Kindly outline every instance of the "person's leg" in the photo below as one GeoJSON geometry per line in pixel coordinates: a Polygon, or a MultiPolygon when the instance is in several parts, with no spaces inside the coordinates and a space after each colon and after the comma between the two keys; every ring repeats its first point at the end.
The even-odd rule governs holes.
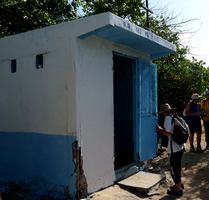
{"type": "Polygon", "coordinates": [[[194,152],[195,151],[194,144],[194,134],[195,130],[194,123],[190,122],[189,127],[190,131],[189,140],[190,148],[190,152],[194,152]]]}
{"type": "Polygon", "coordinates": [[[175,154],[173,162],[173,168],[174,176],[174,180],[175,184],[177,184],[181,183],[181,167],[182,169],[181,162],[182,162],[183,150],[181,151],[177,151],[179,152],[173,153],[175,154]]]}
{"type": "Polygon", "coordinates": [[[204,121],[205,137],[206,146],[207,147],[205,148],[209,150],[209,122],[208,121],[204,121]]]}
{"type": "Polygon", "coordinates": [[[196,136],[197,148],[197,152],[202,153],[203,151],[202,152],[201,141],[201,133],[202,135],[201,121],[199,121],[201,120],[197,121],[196,130],[196,136]]]}
{"type": "Polygon", "coordinates": [[[171,154],[170,155],[170,173],[174,183],[175,183],[175,178],[173,169],[173,165],[175,165],[175,162],[174,164],[175,161],[174,162],[175,157],[174,153],[173,153],[171,154]]]}
{"type": "Polygon", "coordinates": [[[190,152],[194,152],[195,151],[194,144],[194,133],[190,133],[189,138],[190,148],[190,152]]]}
{"type": "Polygon", "coordinates": [[[197,151],[198,153],[202,153],[203,151],[201,145],[201,133],[197,132],[196,135],[197,133],[197,151]]]}
{"type": "Polygon", "coordinates": [[[168,194],[181,195],[183,194],[182,190],[183,185],[181,181],[181,164],[183,153],[183,149],[182,151],[176,152],[171,154],[170,157],[170,169],[172,178],[175,184],[175,187],[171,188],[173,189],[168,190],[168,194]]]}

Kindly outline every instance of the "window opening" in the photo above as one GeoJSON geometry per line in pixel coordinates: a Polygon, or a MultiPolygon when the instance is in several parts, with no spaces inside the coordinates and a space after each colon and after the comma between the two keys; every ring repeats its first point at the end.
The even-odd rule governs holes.
{"type": "Polygon", "coordinates": [[[39,69],[43,68],[43,54],[40,54],[36,55],[36,68],[39,69]]]}
{"type": "Polygon", "coordinates": [[[11,73],[16,73],[17,72],[16,59],[12,59],[14,60],[11,60],[11,73]]]}

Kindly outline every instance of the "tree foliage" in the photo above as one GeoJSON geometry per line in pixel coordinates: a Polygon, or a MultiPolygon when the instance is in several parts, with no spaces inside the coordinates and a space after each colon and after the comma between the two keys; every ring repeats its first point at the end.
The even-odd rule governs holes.
{"type": "Polygon", "coordinates": [[[76,0],[70,3],[66,0],[0,0],[0,37],[6,36],[26,31],[42,27],[53,24],[59,23],[70,19],[74,19],[76,16],[76,5],[77,7],[76,0]]]}
{"type": "Polygon", "coordinates": [[[133,22],[138,24],[139,23],[141,18],[144,17],[144,13],[145,13],[142,7],[143,4],[141,0],[83,0],[82,3],[83,9],[87,16],[91,15],[96,14],[104,12],[111,12],[123,18],[125,18],[133,22]]]}
{"type": "Polygon", "coordinates": [[[170,17],[165,17],[161,16],[157,18],[151,19],[151,25],[152,31],[159,35],[165,39],[175,44],[177,48],[176,53],[162,58],[155,61],[158,65],[158,92],[159,104],[166,102],[168,102],[175,107],[177,107],[180,112],[182,111],[185,105],[189,100],[192,94],[196,92],[200,94],[207,88],[209,84],[208,79],[209,72],[208,68],[203,67],[205,63],[194,58],[190,61],[187,57],[188,51],[189,53],[189,48],[182,45],[180,40],[180,36],[181,30],[175,29],[171,24],[175,24],[170,17]]]}

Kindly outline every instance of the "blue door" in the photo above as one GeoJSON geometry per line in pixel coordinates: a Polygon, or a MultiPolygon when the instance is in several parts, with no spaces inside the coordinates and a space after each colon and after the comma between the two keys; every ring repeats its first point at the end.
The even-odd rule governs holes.
{"type": "Polygon", "coordinates": [[[135,115],[136,122],[135,123],[137,139],[137,147],[139,159],[141,161],[146,160],[152,158],[156,156],[157,142],[157,136],[155,132],[155,127],[157,122],[157,118],[156,114],[157,110],[157,65],[144,61],[138,60],[136,72],[135,83],[136,100],[135,104],[136,108],[135,115]]]}

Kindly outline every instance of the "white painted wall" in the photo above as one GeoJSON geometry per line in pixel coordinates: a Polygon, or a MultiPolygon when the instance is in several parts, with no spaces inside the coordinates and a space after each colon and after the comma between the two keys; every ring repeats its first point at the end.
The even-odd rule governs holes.
{"type": "Polygon", "coordinates": [[[36,30],[1,39],[0,42],[0,103],[1,109],[0,122],[1,120],[0,131],[31,132],[58,134],[75,134],[75,119],[74,70],[74,54],[70,51],[71,41],[65,26],[63,26],[64,24],[50,27],[43,29],[36,30]],[[43,53],[44,55],[44,69],[36,69],[35,65],[36,59],[36,55],[43,53]],[[16,59],[17,63],[17,73],[11,73],[11,59],[16,59]]]}
{"type": "Polygon", "coordinates": [[[79,58],[77,68],[77,79],[76,83],[77,87],[77,99],[78,119],[80,142],[81,142],[84,170],[87,179],[89,192],[95,191],[100,188],[111,184],[114,179],[114,168],[113,164],[114,160],[113,151],[113,99],[113,89],[112,85],[113,81],[111,51],[104,46],[102,46],[98,39],[93,41],[80,41],[78,52],[79,58]]]}
{"type": "Polygon", "coordinates": [[[143,56],[131,49],[126,48],[95,37],[91,37],[87,39],[78,41],[77,58],[76,57],[77,65],[76,72],[77,108],[78,136],[82,151],[84,172],[87,179],[88,187],[88,192],[92,193],[100,189],[111,185],[115,181],[114,162],[114,116],[113,93],[113,69],[112,71],[113,63],[113,50],[129,56],[138,57],[143,56]]]}

